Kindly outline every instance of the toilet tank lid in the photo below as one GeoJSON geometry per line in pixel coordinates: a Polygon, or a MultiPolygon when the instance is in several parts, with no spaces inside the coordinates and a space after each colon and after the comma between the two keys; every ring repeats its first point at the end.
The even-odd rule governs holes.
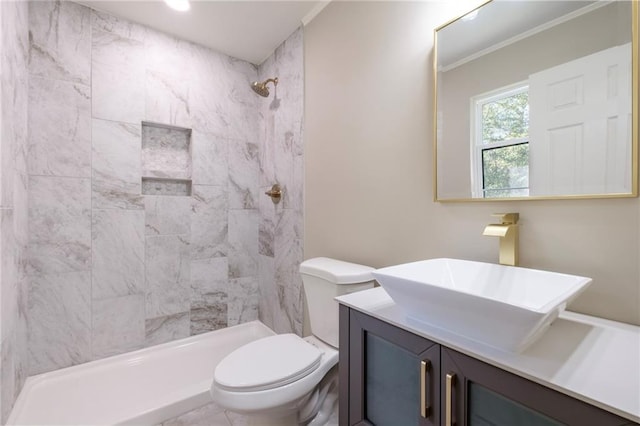
{"type": "Polygon", "coordinates": [[[371,273],[375,268],[359,264],[352,263],[324,257],[319,257],[306,260],[300,264],[300,273],[313,276],[324,279],[335,284],[351,284],[368,282],[374,280],[373,276],[371,273]]]}

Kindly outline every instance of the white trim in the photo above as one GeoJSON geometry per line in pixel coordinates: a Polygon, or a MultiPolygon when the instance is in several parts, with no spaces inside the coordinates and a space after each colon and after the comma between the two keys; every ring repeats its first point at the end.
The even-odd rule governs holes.
{"type": "Polygon", "coordinates": [[[480,57],[498,50],[536,34],[580,16],[593,11],[614,2],[616,0],[600,0],[592,4],[579,9],[540,25],[517,35],[476,52],[449,65],[437,68],[439,72],[446,72],[476,59],[480,57]]]}
{"type": "Polygon", "coordinates": [[[303,25],[304,26],[308,25],[332,0],[325,0],[323,1],[319,1],[301,20],[301,21],[303,25]]]}

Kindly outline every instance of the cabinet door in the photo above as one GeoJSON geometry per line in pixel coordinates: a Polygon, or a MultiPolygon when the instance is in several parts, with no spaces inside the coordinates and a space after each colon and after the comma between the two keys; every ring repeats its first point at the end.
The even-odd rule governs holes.
{"type": "Polygon", "coordinates": [[[441,409],[444,426],[471,426],[554,426],[558,425],[599,426],[628,425],[629,421],[593,406],[528,380],[447,348],[441,349],[441,386],[442,390],[441,409]]]}
{"type": "Polygon", "coordinates": [[[340,371],[341,388],[340,413],[340,425],[373,425],[380,426],[417,425],[439,426],[439,365],[440,349],[438,345],[430,341],[356,311],[344,308],[341,312],[340,371]],[[348,325],[348,339],[344,338],[348,325]]]}

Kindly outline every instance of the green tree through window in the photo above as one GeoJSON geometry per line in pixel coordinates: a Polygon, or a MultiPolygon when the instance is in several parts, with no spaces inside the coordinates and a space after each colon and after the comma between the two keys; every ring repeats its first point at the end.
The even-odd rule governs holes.
{"type": "Polygon", "coordinates": [[[481,167],[479,182],[481,186],[481,196],[487,198],[528,196],[529,158],[529,114],[528,91],[526,86],[514,89],[495,92],[490,96],[477,100],[475,109],[476,119],[480,126],[476,135],[475,148],[479,152],[475,157],[478,164],[473,167],[481,167]]]}

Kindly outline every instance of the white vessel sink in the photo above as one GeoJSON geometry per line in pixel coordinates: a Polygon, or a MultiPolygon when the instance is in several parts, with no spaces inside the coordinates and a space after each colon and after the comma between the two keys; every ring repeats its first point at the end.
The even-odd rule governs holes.
{"type": "Polygon", "coordinates": [[[568,303],[592,282],[590,278],[530,269],[454,259],[440,258],[398,265],[376,270],[372,274],[397,305],[404,309],[409,317],[482,343],[509,351],[520,352],[542,335],[568,303]]]}

